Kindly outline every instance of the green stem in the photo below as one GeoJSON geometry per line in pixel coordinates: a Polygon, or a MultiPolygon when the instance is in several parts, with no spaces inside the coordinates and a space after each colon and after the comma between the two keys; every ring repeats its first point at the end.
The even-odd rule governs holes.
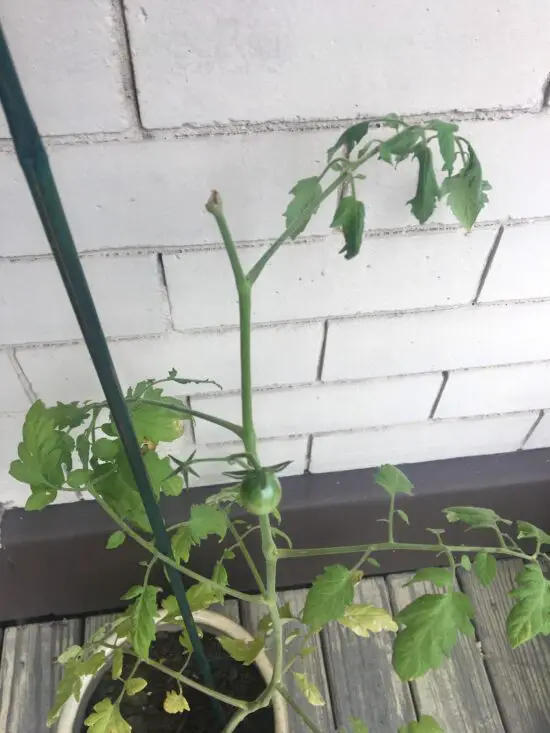
{"type": "Polygon", "coordinates": [[[302,720],[307,727],[314,733],[323,733],[321,730],[305,712],[300,707],[291,696],[283,685],[277,685],[277,690],[279,693],[302,720]]]}
{"type": "Polygon", "coordinates": [[[395,495],[392,494],[390,497],[389,509],[388,524],[388,538],[390,543],[394,543],[394,526],[395,504],[395,495]]]}
{"type": "Polygon", "coordinates": [[[260,593],[265,594],[266,592],[266,588],[256,565],[249,552],[244,540],[244,536],[241,536],[232,522],[228,518],[228,527],[236,542],[242,554],[259,589],[260,593]]]}
{"type": "MultiPolygon", "coordinates": [[[[186,407],[182,408],[176,405],[150,399],[138,399],[140,403],[152,405],[176,412],[184,417],[192,417],[204,420],[217,425],[234,433],[240,438],[242,438],[242,430],[241,426],[209,414],[186,407]]],[[[132,403],[132,400],[127,401],[132,403]]]]}
{"type": "MultiPolygon", "coordinates": [[[[437,544],[421,544],[397,542],[383,542],[369,545],[365,544],[345,546],[302,549],[291,549],[279,548],[278,553],[280,559],[290,559],[302,557],[363,553],[367,551],[373,553],[378,552],[399,550],[429,552],[441,552],[441,546],[437,544]]],[[[509,548],[453,545],[447,548],[452,552],[474,554],[480,552],[485,552],[491,554],[499,554],[524,560],[532,561],[532,555],[520,551],[516,551],[509,548]]]]}
{"type": "Polygon", "coordinates": [[[225,594],[250,603],[265,603],[264,599],[260,596],[243,593],[220,584],[193,571],[177,563],[176,561],[160,552],[154,545],[143,538],[118,516],[98,493],[90,485],[86,488],[105,512],[124,532],[158,560],[171,567],[183,574],[199,582],[205,582],[225,594]]]}

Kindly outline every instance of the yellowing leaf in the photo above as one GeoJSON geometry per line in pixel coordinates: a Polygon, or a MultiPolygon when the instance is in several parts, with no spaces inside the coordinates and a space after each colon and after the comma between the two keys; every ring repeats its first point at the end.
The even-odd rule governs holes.
{"type": "Polygon", "coordinates": [[[341,624],[350,629],[359,636],[367,638],[372,633],[376,633],[384,631],[391,631],[396,632],[399,628],[390,614],[384,609],[373,606],[369,604],[353,604],[347,608],[340,622],[341,624]]]}
{"type": "Polygon", "coordinates": [[[64,665],[72,659],[76,658],[82,652],[82,648],[78,645],[71,645],[58,657],[57,662],[60,664],[64,665]]]}
{"type": "Polygon", "coordinates": [[[94,712],[88,716],[84,722],[88,729],[88,733],[131,733],[131,727],[121,716],[119,705],[114,705],[109,699],[105,698],[96,704],[93,708],[94,712]]]}
{"type": "Polygon", "coordinates": [[[125,689],[126,693],[130,696],[137,694],[143,690],[147,685],[147,680],[139,677],[135,677],[126,681],[125,685],[125,689]]]}
{"type": "Polygon", "coordinates": [[[421,716],[419,720],[410,723],[400,728],[398,733],[444,733],[443,729],[439,725],[432,716],[427,715],[425,716],[421,716]]]}
{"type": "Polygon", "coordinates": [[[235,639],[224,636],[217,637],[219,642],[223,648],[231,657],[247,666],[253,662],[264,647],[264,639],[263,635],[259,635],[249,642],[241,639],[235,639]]]}
{"type": "Polygon", "coordinates": [[[174,691],[168,691],[163,704],[163,709],[170,714],[178,714],[190,710],[189,704],[186,698],[181,694],[174,691]]]}
{"type": "Polygon", "coordinates": [[[111,675],[113,680],[121,679],[122,671],[124,654],[121,648],[118,648],[113,654],[112,660],[111,675]]]}
{"type": "Polygon", "coordinates": [[[293,675],[297,685],[300,690],[309,703],[314,706],[324,706],[326,703],[316,685],[310,680],[306,674],[297,672],[294,672],[293,675]]]}
{"type": "Polygon", "coordinates": [[[350,733],[369,733],[368,727],[359,719],[355,717],[350,717],[350,733]]]}

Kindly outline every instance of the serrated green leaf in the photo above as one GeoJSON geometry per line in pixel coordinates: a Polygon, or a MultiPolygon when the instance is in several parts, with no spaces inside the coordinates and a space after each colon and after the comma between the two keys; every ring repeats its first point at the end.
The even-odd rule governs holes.
{"type": "Polygon", "coordinates": [[[340,623],[351,630],[357,635],[361,637],[367,638],[373,633],[378,633],[384,631],[397,631],[398,627],[391,615],[384,609],[373,606],[369,604],[352,604],[346,608],[343,616],[340,620],[340,623]]]}
{"type": "Polygon", "coordinates": [[[400,728],[398,733],[444,733],[443,729],[439,725],[432,716],[426,715],[427,716],[422,715],[419,720],[410,723],[400,728]]]}
{"type": "Polygon", "coordinates": [[[497,569],[497,565],[495,557],[485,552],[481,552],[476,555],[473,565],[473,567],[475,574],[483,586],[489,586],[496,576],[497,569]]]}
{"type": "Polygon", "coordinates": [[[187,563],[189,561],[190,551],[193,546],[197,544],[193,536],[191,529],[188,525],[184,525],[176,530],[171,539],[172,549],[175,557],[178,561],[182,560],[187,563]]]}
{"type": "Polygon", "coordinates": [[[374,481],[386,491],[391,496],[401,493],[411,494],[414,486],[401,470],[390,464],[384,464],[378,471],[374,477],[374,481]]]}
{"type": "Polygon", "coordinates": [[[411,211],[420,224],[424,223],[430,218],[434,211],[440,195],[439,187],[433,166],[432,154],[430,148],[425,144],[417,144],[412,152],[413,157],[418,160],[419,168],[417,187],[415,196],[407,202],[411,205],[411,211]]]}
{"type": "Polygon", "coordinates": [[[442,594],[426,594],[416,599],[397,615],[396,620],[403,628],[399,630],[394,643],[393,658],[393,665],[400,678],[406,681],[418,678],[431,669],[436,669],[451,652],[458,640],[458,632],[470,635],[474,632],[471,620],[474,616],[474,611],[470,600],[464,593],[457,592],[442,594]]]}
{"type": "Polygon", "coordinates": [[[49,412],[52,417],[57,428],[63,429],[68,428],[76,428],[83,424],[86,419],[90,414],[92,407],[89,405],[81,405],[77,402],[65,403],[57,402],[55,407],[49,408],[49,412]]]}
{"type": "Polygon", "coordinates": [[[506,626],[507,635],[512,648],[516,648],[540,634],[546,635],[550,633],[550,583],[545,577],[541,568],[536,562],[525,566],[516,577],[516,588],[510,594],[516,601],[508,616],[506,626]]]}
{"type": "Polygon", "coordinates": [[[121,679],[122,673],[124,656],[122,648],[117,648],[114,652],[112,657],[111,676],[113,680],[121,679]]]}
{"type": "Polygon", "coordinates": [[[340,252],[344,252],[345,259],[351,259],[357,255],[360,249],[362,243],[364,228],[365,209],[364,204],[353,196],[346,196],[341,199],[339,203],[330,227],[341,229],[345,241],[345,245],[340,252]]]}
{"type": "Polygon", "coordinates": [[[491,186],[483,179],[481,166],[473,149],[468,142],[467,146],[469,155],[468,160],[460,172],[445,179],[441,187],[441,197],[447,197],[447,202],[456,218],[467,230],[471,229],[488,200],[487,193],[491,186]]]}
{"type": "Polygon", "coordinates": [[[339,137],[335,144],[328,149],[328,160],[329,162],[340,149],[340,148],[345,147],[348,154],[352,151],[355,146],[359,144],[364,137],[368,133],[370,121],[362,121],[351,126],[344,131],[339,137]]]}
{"type": "Polygon", "coordinates": [[[82,651],[82,647],[78,645],[71,645],[57,658],[57,662],[63,665],[67,664],[70,660],[74,659],[79,656],[82,651]]]}
{"type": "Polygon", "coordinates": [[[158,588],[151,586],[147,586],[137,598],[131,608],[132,629],[130,634],[133,648],[137,655],[142,658],[147,658],[149,653],[150,646],[155,637],[155,618],[157,607],[156,596],[157,598],[158,588]]]}
{"type": "Polygon", "coordinates": [[[263,635],[259,635],[250,641],[245,641],[241,639],[235,639],[225,636],[221,636],[217,637],[219,642],[224,650],[235,660],[241,662],[246,666],[251,665],[264,647],[265,641],[263,635]]]}
{"type": "Polygon", "coordinates": [[[105,698],[94,705],[93,713],[88,716],[84,722],[88,729],[88,733],[131,733],[131,727],[122,717],[118,703],[114,705],[110,699],[105,698]]]}
{"type": "Polygon", "coordinates": [[[125,534],[122,530],[118,530],[109,536],[106,545],[106,549],[115,549],[121,546],[124,542],[126,538],[125,534]]]}
{"type": "Polygon", "coordinates": [[[126,694],[130,696],[137,694],[143,690],[148,685],[147,681],[143,678],[139,677],[135,677],[126,681],[124,686],[126,694]]]}
{"type": "Polygon", "coordinates": [[[123,451],[120,451],[114,463],[110,464],[100,464],[94,471],[94,483],[96,490],[119,517],[126,520],[145,532],[150,533],[151,528],[127,458],[123,451]]]}
{"type": "Polygon", "coordinates": [[[406,512],[405,512],[401,509],[397,509],[396,512],[399,517],[408,525],[410,522],[409,523],[409,518],[406,512]]]}
{"type": "Polygon", "coordinates": [[[92,477],[92,473],[89,469],[80,468],[72,471],[67,475],[66,481],[69,486],[75,490],[80,488],[86,484],[90,481],[92,477]]]}
{"type": "Polygon", "coordinates": [[[168,457],[161,458],[155,451],[148,451],[143,457],[152,488],[156,498],[159,499],[161,492],[170,496],[178,496],[181,492],[183,488],[183,483],[181,475],[174,475],[170,461],[168,457]]]}
{"type": "Polygon", "coordinates": [[[84,468],[88,467],[90,451],[90,445],[87,433],[83,433],[78,435],[76,439],[76,447],[77,453],[82,464],[84,468]]]}
{"type": "Polygon", "coordinates": [[[500,517],[491,509],[475,507],[451,507],[444,510],[448,522],[452,523],[460,521],[465,523],[474,528],[497,528],[499,523],[503,523],[509,525],[511,522],[500,517]]]}
{"type": "Polygon", "coordinates": [[[25,509],[28,511],[40,511],[54,501],[57,495],[57,491],[50,489],[40,488],[36,490],[33,490],[25,504],[25,509]]]}
{"type": "Polygon", "coordinates": [[[143,586],[139,585],[134,585],[129,588],[121,598],[121,600],[132,600],[140,596],[143,592],[143,586]]]}
{"type": "Polygon", "coordinates": [[[102,437],[96,440],[91,446],[93,455],[99,460],[107,462],[113,461],[116,457],[121,447],[120,441],[102,437]]]}
{"type": "Polygon", "coordinates": [[[172,690],[167,692],[163,705],[164,711],[169,714],[178,714],[186,711],[190,711],[190,707],[188,701],[181,693],[172,690]]]}
{"type": "Polygon", "coordinates": [[[386,162],[396,164],[400,162],[410,155],[422,134],[421,128],[412,125],[381,143],[379,152],[380,158],[386,162]]]}
{"type": "Polygon", "coordinates": [[[446,171],[450,174],[452,174],[456,156],[454,134],[458,131],[458,127],[455,123],[450,123],[439,120],[433,120],[427,125],[428,129],[436,130],[440,153],[444,163],[442,170],[446,171]]]}
{"type": "Polygon", "coordinates": [[[430,582],[437,587],[448,589],[452,587],[454,580],[454,575],[449,569],[438,567],[431,567],[429,568],[423,568],[417,571],[410,581],[404,585],[407,586],[417,582],[430,582]]]}
{"type": "Polygon", "coordinates": [[[141,384],[134,389],[134,400],[136,391],[140,394],[140,399],[134,402],[130,402],[129,407],[133,425],[137,437],[140,442],[150,441],[156,444],[160,442],[172,442],[183,435],[183,423],[182,419],[185,408],[184,402],[175,398],[163,396],[162,389],[150,387],[143,389],[141,384]],[[166,405],[175,406],[182,410],[182,414],[170,409],[166,405]],[[140,400],[152,400],[161,404],[152,404],[146,403],[140,400]]]}
{"type": "Polygon", "coordinates": [[[190,607],[193,612],[200,610],[206,609],[214,603],[218,602],[219,594],[217,590],[208,582],[200,582],[189,587],[187,591],[187,596],[190,607]]]}
{"type": "Polygon", "coordinates": [[[334,565],[326,568],[324,572],[316,578],[307,596],[303,612],[303,622],[314,631],[318,631],[326,624],[331,621],[338,620],[343,616],[346,609],[353,601],[353,580],[350,571],[342,565],[334,565]]]}
{"type": "Polygon", "coordinates": [[[293,240],[305,229],[311,217],[319,209],[319,204],[314,205],[315,200],[319,198],[322,194],[322,188],[317,176],[299,180],[290,192],[293,196],[285,212],[286,228],[293,226],[291,237],[293,240]]]}
{"type": "Polygon", "coordinates": [[[315,683],[304,673],[292,672],[298,688],[310,704],[314,706],[325,706],[326,703],[315,683]]]}
{"type": "Polygon", "coordinates": [[[225,514],[214,506],[205,504],[192,506],[188,525],[196,542],[205,539],[210,535],[218,535],[222,541],[227,533],[227,520],[225,514]]]}
{"type": "Polygon", "coordinates": [[[534,525],[528,522],[522,521],[517,521],[518,535],[518,539],[534,539],[542,545],[550,545],[550,535],[534,525]]]}

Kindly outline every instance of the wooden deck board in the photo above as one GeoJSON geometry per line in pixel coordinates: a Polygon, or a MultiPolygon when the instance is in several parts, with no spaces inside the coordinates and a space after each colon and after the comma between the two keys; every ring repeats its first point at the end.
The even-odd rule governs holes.
{"type": "MultiPolygon", "coordinates": [[[[456,733],[504,733],[504,729],[495,698],[484,665],[482,655],[473,637],[462,636],[450,657],[436,670],[431,671],[411,684],[419,713],[432,715],[445,731],[456,733]]],[[[391,600],[396,612],[402,609],[420,595],[436,591],[430,583],[418,583],[405,587],[405,583],[412,578],[412,573],[388,577],[391,600]]]]}
{"type": "Polygon", "coordinates": [[[46,726],[47,714],[53,702],[56,687],[62,675],[62,669],[55,661],[58,655],[69,645],[81,642],[82,625],[79,619],[7,628],[4,633],[0,669],[0,733],[47,733],[56,730],[56,726],[50,729],[46,726]]]}
{"type": "Polygon", "coordinates": [[[550,729],[550,640],[546,637],[540,637],[512,651],[506,637],[505,626],[507,613],[512,605],[508,593],[514,586],[514,578],[522,566],[521,561],[507,561],[498,563],[497,577],[489,589],[482,588],[470,573],[462,573],[461,580],[476,609],[476,625],[486,664],[506,729],[511,733],[548,733],[550,729]]]}
{"type": "MultiPolygon", "coordinates": [[[[400,726],[415,719],[415,711],[409,686],[401,682],[391,669],[391,635],[387,633],[375,634],[368,638],[361,638],[338,624],[330,624],[323,633],[323,641],[337,727],[347,725],[351,716],[356,716],[369,726],[374,733],[395,733],[400,726]]],[[[384,579],[376,578],[362,581],[356,586],[355,603],[367,603],[390,610],[388,591],[384,579]]]]}
{"type": "MultiPolygon", "coordinates": [[[[317,687],[326,702],[325,706],[313,706],[308,703],[298,689],[291,673],[287,674],[285,678],[285,684],[290,694],[298,703],[317,726],[324,733],[335,733],[334,720],[326,667],[320,640],[318,636],[311,642],[314,649],[313,653],[297,663],[293,669],[298,672],[305,673],[308,677],[317,687]]],[[[293,614],[297,615],[301,613],[308,590],[294,590],[278,593],[280,606],[288,602],[293,614]]],[[[244,604],[240,607],[243,625],[253,633],[259,620],[266,612],[266,608],[258,605],[248,605],[244,604]]],[[[310,730],[296,713],[289,708],[289,721],[291,733],[310,733],[310,730]]],[[[297,623],[290,622],[285,625],[285,635],[294,630],[304,627],[297,623]]],[[[292,654],[297,644],[293,641],[286,647],[287,653],[292,654]]]]}

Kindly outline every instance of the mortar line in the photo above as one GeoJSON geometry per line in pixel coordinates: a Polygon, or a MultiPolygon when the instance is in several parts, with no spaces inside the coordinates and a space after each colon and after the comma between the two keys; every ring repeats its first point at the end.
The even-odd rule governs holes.
{"type": "Polygon", "coordinates": [[[433,404],[428,417],[428,420],[433,420],[436,412],[439,406],[441,399],[449,378],[449,371],[445,370],[442,373],[442,381],[440,387],[433,404]]]}
{"type": "Polygon", "coordinates": [[[504,231],[504,227],[502,224],[498,230],[493,243],[490,249],[482,271],[475,295],[472,301],[472,305],[476,305],[479,301],[481,295],[487,278],[498,250],[504,231]]]}
{"type": "Polygon", "coordinates": [[[528,431],[520,446],[519,450],[523,450],[525,447],[528,441],[531,437],[541,422],[543,418],[545,413],[544,409],[541,409],[533,424],[528,431]]]}
{"type": "Polygon", "coordinates": [[[145,137],[147,133],[142,123],[139,102],[136,76],[132,53],[129,28],[124,6],[124,0],[112,0],[112,6],[116,39],[120,53],[120,63],[122,84],[129,114],[130,126],[140,133],[140,137],[145,137]]]}
{"type": "Polygon", "coordinates": [[[37,401],[38,396],[34,390],[31,383],[20,364],[16,355],[15,349],[11,348],[6,352],[9,360],[17,375],[18,380],[31,404],[37,401]]]}

